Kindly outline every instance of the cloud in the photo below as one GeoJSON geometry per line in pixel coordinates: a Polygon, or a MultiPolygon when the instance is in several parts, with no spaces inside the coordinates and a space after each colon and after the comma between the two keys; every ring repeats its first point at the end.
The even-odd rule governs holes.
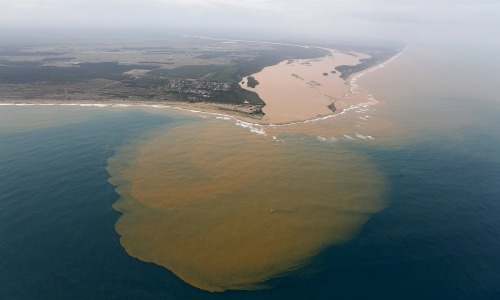
{"type": "Polygon", "coordinates": [[[274,34],[286,37],[302,35],[327,38],[348,37],[382,37],[406,40],[425,39],[441,39],[446,36],[459,36],[458,31],[465,38],[484,34],[500,26],[500,3],[495,0],[404,0],[260,0],[67,0],[0,0],[0,26],[7,28],[19,26],[30,27],[104,27],[125,28],[136,27],[181,30],[182,28],[208,30],[219,32],[233,31],[260,34],[274,34]]]}

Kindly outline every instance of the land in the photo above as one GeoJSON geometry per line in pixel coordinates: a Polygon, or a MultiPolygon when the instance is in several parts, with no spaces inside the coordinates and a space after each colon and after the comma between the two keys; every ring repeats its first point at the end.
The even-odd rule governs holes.
{"type": "MultiPolygon", "coordinates": [[[[340,78],[347,80],[353,75],[357,73],[384,62],[392,57],[397,54],[397,52],[389,51],[385,49],[371,49],[369,58],[362,58],[359,63],[353,66],[345,65],[338,66],[334,69],[341,73],[340,78]]],[[[333,70],[332,73],[336,73],[333,70]]]]}
{"type": "Polygon", "coordinates": [[[260,83],[252,76],[248,76],[250,77],[247,77],[247,87],[254,88],[260,83]]]}
{"type": "MultiPolygon", "coordinates": [[[[171,35],[160,41],[148,41],[132,43],[73,43],[53,45],[9,46],[0,47],[0,101],[17,102],[49,102],[70,103],[77,102],[134,103],[139,104],[150,103],[221,112],[259,119],[264,116],[263,108],[266,104],[256,92],[242,87],[239,83],[246,77],[248,87],[254,88],[260,83],[250,75],[261,71],[268,66],[296,59],[318,59],[329,54],[323,47],[308,47],[284,44],[264,43],[239,41],[233,42],[178,35],[171,35]]],[[[390,50],[372,51],[373,55],[356,66],[337,66],[337,70],[344,79],[393,55],[390,50]]],[[[337,71],[329,71],[332,75],[337,71]]]]}

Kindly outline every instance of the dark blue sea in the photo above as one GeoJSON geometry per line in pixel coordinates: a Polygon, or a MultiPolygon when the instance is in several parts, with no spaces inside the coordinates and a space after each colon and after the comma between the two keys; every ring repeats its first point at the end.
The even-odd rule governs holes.
{"type": "MultiPolygon", "coordinates": [[[[162,267],[130,257],[120,244],[114,225],[121,215],[111,207],[120,197],[108,182],[107,161],[119,147],[148,131],[162,127],[167,129],[191,122],[202,122],[193,117],[153,114],[139,110],[107,111],[98,109],[68,108],[56,114],[83,115],[80,119],[65,119],[63,123],[45,119],[41,126],[4,129],[0,133],[0,299],[500,299],[500,117],[498,104],[490,101],[480,102],[470,95],[448,93],[423,100],[420,93],[414,93],[406,99],[415,107],[433,102],[446,103],[457,110],[466,109],[474,118],[465,122],[441,121],[430,122],[433,128],[427,128],[425,119],[421,122],[424,133],[400,144],[396,136],[386,143],[346,143],[343,147],[368,156],[387,180],[387,207],[371,217],[354,238],[342,244],[329,247],[316,256],[304,270],[270,281],[270,289],[255,291],[230,291],[222,293],[209,293],[190,286],[162,267]]],[[[5,107],[0,107],[3,116],[48,111],[48,116],[54,115],[50,107],[5,107]]]]}

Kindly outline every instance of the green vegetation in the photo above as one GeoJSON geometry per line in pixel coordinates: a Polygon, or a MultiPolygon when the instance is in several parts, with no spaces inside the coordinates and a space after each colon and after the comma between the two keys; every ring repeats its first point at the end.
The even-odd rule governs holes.
{"type": "Polygon", "coordinates": [[[62,55],[67,53],[68,52],[52,51],[30,51],[26,49],[20,48],[7,48],[5,49],[0,49],[0,56],[37,56],[62,55]]]}
{"type": "Polygon", "coordinates": [[[247,86],[251,88],[255,88],[259,83],[254,77],[250,76],[247,79],[247,86]]]}
{"type": "MultiPolygon", "coordinates": [[[[231,64],[221,65],[188,65],[170,69],[158,69],[147,74],[154,76],[201,80],[210,81],[235,83],[240,81],[244,77],[261,71],[264,67],[276,64],[284,60],[292,58],[315,58],[324,56],[327,53],[323,50],[314,48],[305,48],[290,46],[277,46],[277,49],[269,50],[263,50],[245,51],[239,56],[248,56],[231,59],[231,64]]],[[[221,52],[218,57],[222,56],[221,52]]]]}
{"type": "Polygon", "coordinates": [[[4,62],[0,66],[0,83],[27,83],[44,82],[57,84],[78,82],[96,79],[122,80],[128,77],[122,73],[138,68],[147,69],[153,69],[155,66],[124,65],[114,62],[90,63],[81,63],[75,66],[67,67],[43,66],[36,62],[11,62],[7,66],[4,62]]]}
{"type": "MultiPolygon", "coordinates": [[[[260,72],[263,68],[285,61],[292,62],[296,59],[312,59],[325,56],[329,52],[320,47],[342,49],[342,47],[322,45],[315,48],[259,43],[248,43],[242,42],[227,44],[216,41],[193,38],[187,39],[183,37],[176,39],[172,42],[151,42],[127,46],[110,44],[102,45],[87,44],[75,45],[54,45],[54,47],[40,47],[8,48],[0,49],[0,97],[22,99],[98,100],[119,99],[137,101],[173,101],[236,104],[252,114],[262,114],[261,109],[265,104],[255,92],[244,89],[239,85],[243,78],[248,77],[246,86],[254,88],[260,83],[250,75],[260,72]]],[[[339,71],[344,78],[384,60],[396,53],[384,48],[345,48],[346,51],[357,51],[370,54],[372,57],[355,66],[343,66],[322,75],[328,76],[339,71]]],[[[291,75],[303,81],[296,73],[291,75]]],[[[308,82],[313,85],[318,83],[308,82]]]]}
{"type": "Polygon", "coordinates": [[[16,61],[0,60],[0,67],[19,67],[34,66],[38,66],[42,65],[42,62],[36,61],[16,61]]]}
{"type": "MultiPolygon", "coordinates": [[[[238,83],[244,77],[260,71],[267,66],[276,64],[284,60],[294,58],[314,58],[323,56],[327,53],[322,49],[287,46],[277,46],[273,49],[245,50],[236,58],[232,58],[228,64],[221,64],[185,65],[170,69],[156,69],[139,78],[128,78],[122,82],[126,87],[138,87],[143,89],[156,90],[156,98],[178,101],[201,102],[205,101],[212,102],[263,105],[265,104],[256,93],[241,88],[238,83]]],[[[195,57],[206,59],[227,55],[235,56],[234,52],[210,52],[205,56],[199,55],[195,57]]],[[[248,85],[254,87],[259,83],[253,78],[249,78],[248,85]]]]}
{"type": "Polygon", "coordinates": [[[189,79],[195,79],[208,81],[227,82],[231,82],[234,78],[235,66],[231,65],[187,65],[171,69],[158,69],[148,73],[148,76],[156,77],[156,76],[161,78],[164,77],[176,78],[189,79]]]}
{"type": "Polygon", "coordinates": [[[352,66],[344,65],[338,66],[334,69],[341,73],[340,77],[345,80],[346,80],[353,74],[364,70],[383,62],[397,54],[400,51],[388,50],[374,50],[373,51],[364,51],[372,56],[366,59],[361,59],[359,64],[352,66]]]}
{"type": "Polygon", "coordinates": [[[216,51],[214,52],[206,52],[200,55],[194,57],[194,58],[201,59],[212,59],[226,57],[230,55],[235,55],[235,53],[233,52],[216,51]]]}

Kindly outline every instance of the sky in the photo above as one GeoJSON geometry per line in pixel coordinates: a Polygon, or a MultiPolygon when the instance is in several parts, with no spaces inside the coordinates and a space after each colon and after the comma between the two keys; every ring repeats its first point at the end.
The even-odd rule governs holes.
{"type": "Polygon", "coordinates": [[[236,1],[230,0],[0,0],[0,31],[13,31],[19,28],[73,29],[120,29],[139,28],[183,32],[210,31],[223,35],[227,32],[268,36],[272,35],[284,37],[308,37],[322,39],[362,38],[373,39],[383,38],[409,42],[454,40],[459,41],[482,42],[494,40],[492,36],[500,26],[500,0],[240,0],[236,1]]]}

